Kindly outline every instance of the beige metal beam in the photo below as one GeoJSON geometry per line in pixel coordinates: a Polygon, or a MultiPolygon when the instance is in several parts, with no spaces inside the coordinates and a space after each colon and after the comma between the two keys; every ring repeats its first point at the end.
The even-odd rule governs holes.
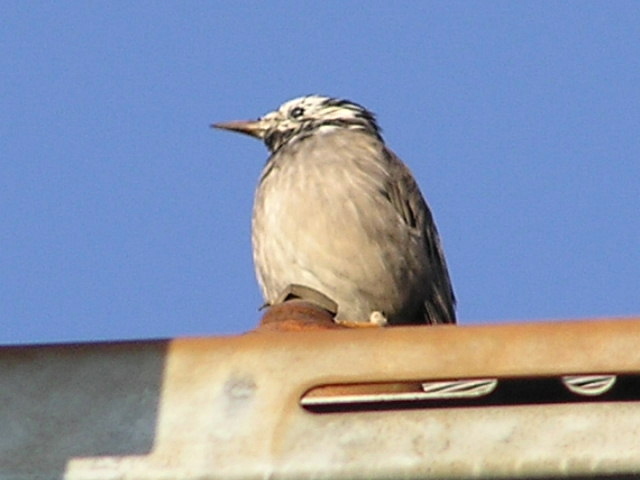
{"type": "Polygon", "coordinates": [[[314,386],[406,382],[413,383],[451,379],[559,376],[573,374],[640,374],[640,318],[591,321],[532,323],[491,326],[450,326],[290,332],[257,331],[240,336],[123,343],[0,348],[0,479],[183,479],[284,478],[547,478],[570,475],[640,475],[640,394],[635,400],[521,405],[473,406],[462,408],[411,408],[317,414],[300,407],[300,398],[314,386]]]}

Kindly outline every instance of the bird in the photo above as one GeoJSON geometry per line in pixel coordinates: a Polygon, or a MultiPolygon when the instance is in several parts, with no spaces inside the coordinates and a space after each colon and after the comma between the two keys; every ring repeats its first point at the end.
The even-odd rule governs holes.
{"type": "Polygon", "coordinates": [[[334,309],[336,323],[383,326],[456,323],[455,298],[439,235],[431,212],[411,171],[385,144],[375,115],[360,104],[345,99],[319,95],[306,95],[286,102],[275,110],[255,120],[213,123],[212,127],[248,135],[263,141],[270,153],[259,179],[255,194],[252,221],[252,247],[257,279],[267,306],[280,302],[291,292],[312,292],[311,298],[325,299],[334,309]]]}

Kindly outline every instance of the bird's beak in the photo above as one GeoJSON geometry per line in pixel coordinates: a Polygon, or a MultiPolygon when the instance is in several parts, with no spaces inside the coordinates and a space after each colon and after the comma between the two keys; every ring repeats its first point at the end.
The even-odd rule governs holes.
{"type": "Polygon", "coordinates": [[[258,138],[263,139],[266,132],[266,128],[264,123],[259,118],[258,120],[246,121],[236,121],[215,123],[211,125],[211,127],[221,129],[238,132],[258,138]]]}

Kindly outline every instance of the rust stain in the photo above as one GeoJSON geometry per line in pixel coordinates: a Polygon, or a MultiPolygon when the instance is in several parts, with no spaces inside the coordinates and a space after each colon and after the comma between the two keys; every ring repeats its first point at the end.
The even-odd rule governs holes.
{"type": "Polygon", "coordinates": [[[325,310],[308,302],[301,300],[292,300],[269,307],[263,316],[255,331],[307,331],[337,329],[343,328],[342,326],[335,323],[331,314],[325,310]]]}

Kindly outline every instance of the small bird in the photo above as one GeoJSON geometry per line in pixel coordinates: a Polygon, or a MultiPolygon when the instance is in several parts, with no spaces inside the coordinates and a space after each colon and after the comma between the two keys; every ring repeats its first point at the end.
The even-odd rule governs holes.
{"type": "Polygon", "coordinates": [[[335,322],[390,325],[455,323],[455,299],[438,233],[431,213],[410,170],[384,143],[375,116],[361,105],[347,100],[317,95],[310,95],[291,100],[257,120],[216,123],[212,127],[243,133],[263,140],[271,154],[261,174],[255,196],[252,223],[253,256],[259,284],[267,305],[277,303],[297,288],[318,292],[337,306],[335,322]]]}

